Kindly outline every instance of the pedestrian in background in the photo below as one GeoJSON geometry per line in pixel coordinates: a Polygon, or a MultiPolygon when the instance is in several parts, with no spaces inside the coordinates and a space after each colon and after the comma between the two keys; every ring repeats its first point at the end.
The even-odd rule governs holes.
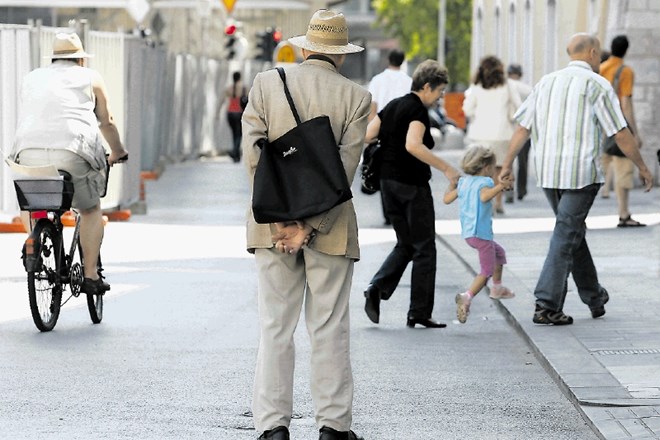
{"type": "MultiPolygon", "coordinates": [[[[463,110],[469,121],[467,132],[468,144],[477,144],[489,148],[494,152],[496,159],[496,174],[492,177],[497,180],[508,146],[508,142],[514,130],[513,117],[515,110],[522,104],[518,93],[504,76],[504,68],[502,63],[496,56],[486,56],[481,61],[472,86],[470,87],[463,104],[463,110]]],[[[495,199],[495,211],[500,214],[504,213],[502,202],[502,194],[498,193],[495,199]]]]}
{"type": "Polygon", "coordinates": [[[406,95],[411,92],[412,79],[401,67],[405,60],[405,56],[404,52],[398,49],[393,49],[388,56],[388,67],[380,73],[374,76],[369,84],[368,89],[372,96],[371,112],[369,120],[373,119],[389,102],[396,98],[406,95]]]}
{"type": "Polygon", "coordinates": [[[598,38],[582,33],[572,36],[566,49],[571,60],[566,68],[546,75],[540,80],[515,116],[519,124],[513,136],[500,175],[500,180],[512,176],[511,164],[531,133],[535,157],[538,185],[542,187],[556,218],[547,256],[534,292],[536,301],[533,323],[562,325],[573,324],[573,318],[563,312],[568,276],[572,274],[581,300],[590,308],[592,319],[605,315],[605,305],[609,299],[608,292],[601,285],[585,238],[586,230],[585,220],[604,179],[600,163],[603,135],[615,135],[617,143],[639,169],[641,178],[647,191],[653,186],[652,176],[641,156],[621,110],[617,96],[609,82],[598,74],[600,62],[600,44],[598,38]]]}
{"type": "Polygon", "coordinates": [[[429,109],[443,94],[448,81],[447,70],[436,61],[428,60],[421,63],[413,73],[412,92],[389,103],[368,125],[366,139],[368,143],[381,139],[381,176],[380,185],[383,198],[385,213],[391,221],[397,237],[397,243],[373,278],[365,291],[365,313],[374,324],[379,322],[381,298],[387,301],[397,287],[408,264],[412,261],[410,304],[407,316],[407,327],[413,327],[417,324],[432,328],[439,328],[447,326],[432,319],[435,291],[436,265],[435,216],[432,192],[429,183],[431,176],[431,167],[438,169],[450,180],[457,180],[459,173],[445,161],[431,152],[434,142],[430,132],[429,109]]]}
{"type": "MultiPolygon", "coordinates": [[[[528,139],[523,147],[517,157],[517,165],[516,192],[518,201],[522,201],[527,194],[528,164],[529,153],[531,146],[531,140],[528,139]]],[[[532,89],[529,85],[521,81],[523,73],[522,68],[519,64],[510,64],[507,69],[507,75],[509,80],[509,84],[518,92],[521,102],[525,100],[531,93],[532,89]]],[[[506,203],[513,203],[514,195],[513,191],[507,191],[505,199],[506,203]]]]}
{"type": "MultiPolygon", "coordinates": [[[[642,143],[636,123],[632,99],[634,79],[634,70],[628,66],[624,65],[624,58],[630,45],[626,35],[618,35],[611,41],[611,56],[600,65],[600,74],[613,84],[617,83],[616,92],[621,105],[621,109],[631,131],[637,142],[638,148],[642,147],[642,143]]],[[[606,150],[603,155],[605,167],[611,166],[614,177],[614,188],[618,205],[619,222],[617,227],[638,227],[646,225],[632,219],[629,207],[629,194],[634,185],[634,164],[628,157],[617,154],[611,156],[606,150]]]]}
{"type": "MultiPolygon", "coordinates": [[[[371,110],[369,120],[370,122],[391,100],[405,95],[411,92],[412,79],[401,67],[405,60],[405,56],[404,52],[398,49],[394,49],[389,53],[388,60],[388,67],[382,72],[374,76],[369,84],[368,89],[372,96],[371,110]]],[[[384,223],[389,226],[392,221],[387,217],[383,208],[384,223]]],[[[381,191],[381,206],[384,205],[381,191]]]]}
{"type": "Polygon", "coordinates": [[[244,100],[247,95],[247,90],[243,83],[241,73],[237,71],[232,74],[232,84],[227,87],[225,91],[225,96],[228,101],[227,114],[227,120],[232,133],[232,148],[229,154],[234,162],[239,162],[241,158],[241,149],[240,149],[242,134],[241,120],[244,109],[244,100]]]}
{"type": "MultiPolygon", "coordinates": [[[[357,219],[353,204],[350,199],[322,214],[287,225],[257,224],[251,211],[248,215],[247,244],[249,252],[254,253],[258,275],[258,305],[260,333],[252,406],[255,426],[262,440],[288,440],[293,408],[293,386],[295,357],[294,334],[304,304],[306,325],[311,342],[311,393],[320,440],[362,440],[350,429],[352,421],[353,382],[350,358],[349,302],[354,264],[359,258],[357,219]]],[[[371,102],[368,91],[338,73],[347,55],[364,49],[348,42],[348,31],[345,16],[330,10],[319,10],[311,18],[306,35],[292,38],[288,41],[301,48],[304,62],[285,68],[288,87],[301,119],[305,121],[323,115],[328,116],[344,167],[349,183],[353,180],[361,155],[371,102]]],[[[253,181],[261,151],[258,144],[264,139],[278,139],[297,125],[285,96],[282,80],[275,69],[256,75],[243,118],[243,149],[250,180],[253,181]]]]}
{"type": "Polygon", "coordinates": [[[451,182],[444,196],[443,202],[448,205],[459,198],[462,237],[468,245],[479,252],[480,272],[474,279],[467,291],[456,295],[455,300],[457,307],[457,316],[460,323],[465,323],[469,314],[472,299],[486,286],[488,279],[492,278],[492,285],[489,297],[495,299],[507,299],[515,296],[513,292],[502,284],[503,265],[506,264],[506,253],[502,246],[494,241],[492,226],[492,199],[498,194],[511,188],[512,180],[503,178],[496,186],[492,178],[496,163],[495,155],[491,150],[482,146],[472,146],[465,154],[461,162],[461,167],[467,175],[460,178],[457,183],[451,182]]]}

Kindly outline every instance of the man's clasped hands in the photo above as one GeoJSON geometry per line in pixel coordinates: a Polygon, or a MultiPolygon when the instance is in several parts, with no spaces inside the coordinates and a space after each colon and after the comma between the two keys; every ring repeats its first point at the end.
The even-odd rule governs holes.
{"type": "Polygon", "coordinates": [[[294,222],[283,222],[275,223],[277,231],[272,237],[273,243],[275,243],[275,247],[280,253],[297,254],[301,249],[301,248],[309,243],[313,237],[312,233],[313,228],[301,221],[296,221],[294,222]]]}

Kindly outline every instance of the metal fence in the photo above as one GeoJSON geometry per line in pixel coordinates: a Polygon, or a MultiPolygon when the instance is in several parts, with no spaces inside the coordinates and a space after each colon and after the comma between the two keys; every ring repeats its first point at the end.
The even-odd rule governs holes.
{"type": "MultiPolygon", "coordinates": [[[[226,121],[223,94],[227,78],[226,62],[183,54],[174,54],[141,38],[119,33],[101,32],[82,30],[86,50],[96,56],[88,61],[88,66],[100,72],[106,84],[112,113],[130,157],[128,164],[113,168],[106,198],[102,202],[103,209],[128,208],[140,199],[140,172],[160,169],[168,163],[205,155],[218,154],[229,149],[231,135],[226,121]]],[[[20,103],[18,97],[22,77],[33,68],[48,65],[54,34],[63,29],[47,27],[7,25],[0,28],[0,140],[4,157],[8,154],[12,146],[20,103]]],[[[0,168],[0,223],[18,214],[15,192],[6,166],[0,168]]]]}

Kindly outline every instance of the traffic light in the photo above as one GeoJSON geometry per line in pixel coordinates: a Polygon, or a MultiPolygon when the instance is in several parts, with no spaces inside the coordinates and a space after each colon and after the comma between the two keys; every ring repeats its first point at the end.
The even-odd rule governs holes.
{"type": "Polygon", "coordinates": [[[276,47],[282,39],[282,33],[278,29],[268,28],[265,30],[256,33],[257,41],[257,48],[256,59],[267,62],[273,62],[273,53],[276,47]]]}
{"type": "Polygon", "coordinates": [[[237,30],[235,25],[228,25],[225,29],[225,33],[226,37],[225,42],[225,56],[227,60],[232,60],[236,55],[236,45],[237,41],[236,34],[236,30],[237,30]]]}

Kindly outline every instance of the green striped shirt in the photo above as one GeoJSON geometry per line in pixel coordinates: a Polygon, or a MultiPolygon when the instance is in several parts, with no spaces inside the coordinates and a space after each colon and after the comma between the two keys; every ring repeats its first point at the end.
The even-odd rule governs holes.
{"type": "Polygon", "coordinates": [[[572,61],[563,69],[544,76],[537,84],[530,95],[515,114],[515,118],[520,125],[530,130],[534,152],[538,186],[545,188],[568,189],[579,189],[595,183],[604,183],[604,175],[600,165],[603,135],[611,136],[627,126],[621,110],[619,101],[611,85],[605,78],[594,72],[585,61],[572,61]]]}

